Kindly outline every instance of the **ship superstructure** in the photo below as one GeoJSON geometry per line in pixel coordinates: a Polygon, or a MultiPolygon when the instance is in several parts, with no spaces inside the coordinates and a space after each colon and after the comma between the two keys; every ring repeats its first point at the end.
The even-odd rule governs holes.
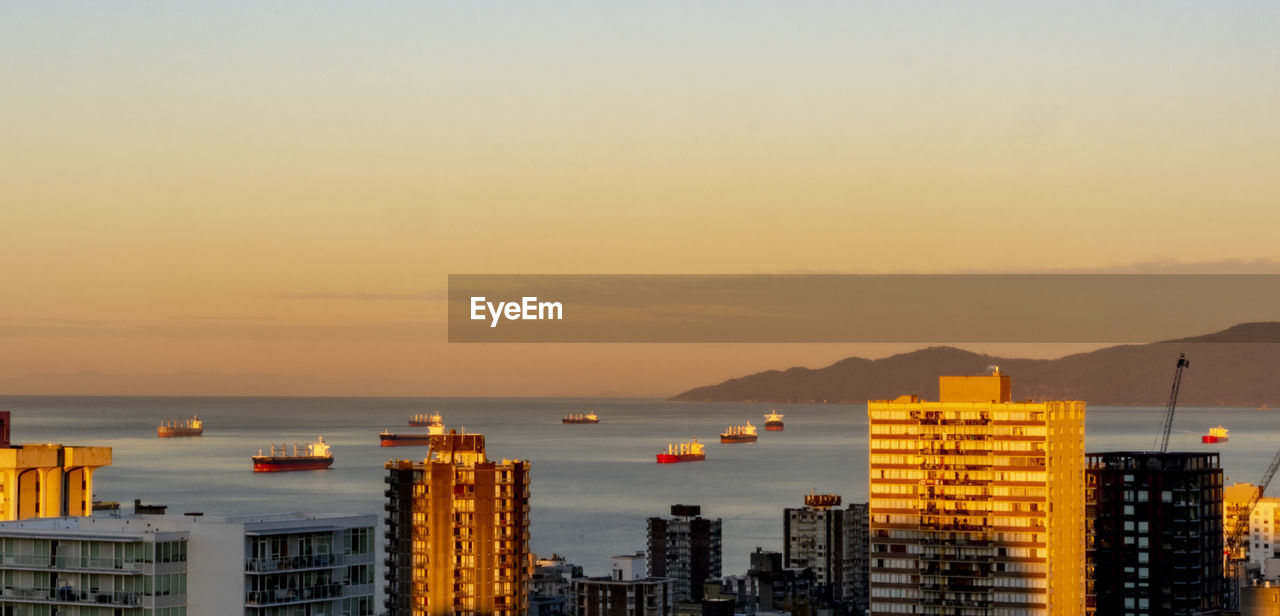
{"type": "Polygon", "coordinates": [[[429,428],[428,433],[431,435],[439,435],[445,433],[445,426],[442,416],[438,413],[430,414],[416,414],[410,417],[407,424],[411,427],[425,427],[429,428]]]}

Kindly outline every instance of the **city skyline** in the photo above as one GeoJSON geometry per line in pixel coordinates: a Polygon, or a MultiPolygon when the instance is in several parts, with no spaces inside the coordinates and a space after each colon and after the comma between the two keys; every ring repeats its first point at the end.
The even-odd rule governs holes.
{"type": "Polygon", "coordinates": [[[1270,77],[1280,56],[1280,14],[1264,2],[1224,6],[988,3],[964,7],[810,3],[785,9],[765,3],[473,7],[388,3],[379,7],[223,4],[212,8],[123,4],[75,9],[21,2],[0,9],[0,75],[7,85],[0,128],[0,280],[7,291],[0,317],[0,387],[12,393],[391,395],[667,394],[755,370],[908,350],[902,347],[771,346],[462,348],[445,343],[443,289],[450,273],[722,273],[1091,270],[1172,263],[1277,271],[1270,231],[1280,225],[1272,170],[1280,157],[1280,84],[1270,77]],[[921,249],[898,250],[905,237],[921,249]]]}

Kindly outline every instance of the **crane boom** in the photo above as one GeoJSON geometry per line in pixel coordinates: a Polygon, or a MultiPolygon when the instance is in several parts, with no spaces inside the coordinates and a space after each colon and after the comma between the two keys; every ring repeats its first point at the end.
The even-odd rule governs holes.
{"type": "Polygon", "coordinates": [[[1175,374],[1166,413],[1162,427],[1162,433],[1159,451],[1163,453],[1167,451],[1177,399],[1179,392],[1182,375],[1184,368],[1189,367],[1189,362],[1186,358],[1184,353],[1180,353],[1176,366],[1175,374]]]}

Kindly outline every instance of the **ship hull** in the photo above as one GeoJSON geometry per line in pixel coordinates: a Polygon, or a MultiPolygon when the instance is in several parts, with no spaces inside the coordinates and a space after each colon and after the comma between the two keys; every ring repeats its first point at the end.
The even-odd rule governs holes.
{"type": "Polygon", "coordinates": [[[566,419],[562,419],[562,424],[595,424],[599,423],[599,420],[588,420],[566,419]]]}
{"type": "Polygon", "coordinates": [[[659,453],[656,457],[657,463],[662,464],[703,461],[705,459],[705,454],[677,454],[659,453]]]}
{"type": "Polygon", "coordinates": [[[1202,443],[1208,444],[1223,443],[1228,442],[1228,437],[1221,437],[1210,435],[1202,435],[1202,443]]]}
{"type": "Polygon", "coordinates": [[[749,443],[757,441],[757,435],[729,435],[721,434],[720,439],[721,443],[749,443]]]}
{"type": "Polygon", "coordinates": [[[380,443],[382,447],[411,446],[425,446],[430,444],[430,435],[399,435],[395,434],[389,435],[380,435],[380,443]]]}
{"type": "Polygon", "coordinates": [[[766,422],[765,427],[767,431],[784,431],[784,426],[783,422],[766,422]]]}
{"type": "Polygon", "coordinates": [[[431,422],[421,421],[415,421],[411,420],[407,422],[409,427],[429,427],[431,422]]]}
{"type": "Polygon", "coordinates": [[[321,470],[329,468],[333,463],[333,457],[324,458],[311,456],[290,457],[286,458],[263,456],[253,456],[253,472],[279,472],[313,470],[321,470]]]}
{"type": "Polygon", "coordinates": [[[184,437],[193,437],[202,436],[203,431],[202,428],[175,428],[157,427],[157,437],[161,438],[184,437]]]}

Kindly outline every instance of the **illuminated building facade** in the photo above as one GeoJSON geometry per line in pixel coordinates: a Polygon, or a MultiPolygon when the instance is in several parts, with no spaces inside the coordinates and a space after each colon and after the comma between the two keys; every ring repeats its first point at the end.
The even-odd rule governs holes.
{"type": "Polygon", "coordinates": [[[491,616],[523,616],[527,609],[528,578],[529,462],[514,460],[491,461],[486,458],[483,434],[432,435],[429,458],[423,461],[397,460],[386,463],[388,488],[386,602],[388,616],[482,615],[491,616]]]}
{"type": "MultiPolygon", "coordinates": [[[[1264,578],[1273,582],[1280,580],[1280,498],[1264,497],[1257,501],[1249,516],[1249,527],[1243,531],[1244,544],[1235,548],[1236,556],[1247,560],[1247,575],[1252,578],[1264,578]]],[[[1250,483],[1236,483],[1223,488],[1224,535],[1229,537],[1234,533],[1243,510],[1257,493],[1257,486],[1250,483]]]]}
{"type": "Polygon", "coordinates": [[[85,447],[50,444],[10,445],[10,411],[0,411],[0,520],[10,520],[72,516],[88,516],[92,514],[93,475],[97,468],[110,465],[112,460],[112,450],[108,447],[85,447]]]}
{"type": "Polygon", "coordinates": [[[870,613],[963,616],[1072,616],[1085,613],[1084,403],[1079,401],[1012,402],[1009,377],[997,371],[988,376],[941,377],[939,402],[926,402],[913,395],[868,403],[870,442],[870,613]]]}
{"type": "Polygon", "coordinates": [[[1216,613],[1226,607],[1223,561],[1223,540],[1222,473],[1216,453],[1107,452],[1088,454],[1088,506],[1093,529],[1089,558],[1093,574],[1091,595],[1098,615],[1137,616],[1187,616],[1216,613]]]}

